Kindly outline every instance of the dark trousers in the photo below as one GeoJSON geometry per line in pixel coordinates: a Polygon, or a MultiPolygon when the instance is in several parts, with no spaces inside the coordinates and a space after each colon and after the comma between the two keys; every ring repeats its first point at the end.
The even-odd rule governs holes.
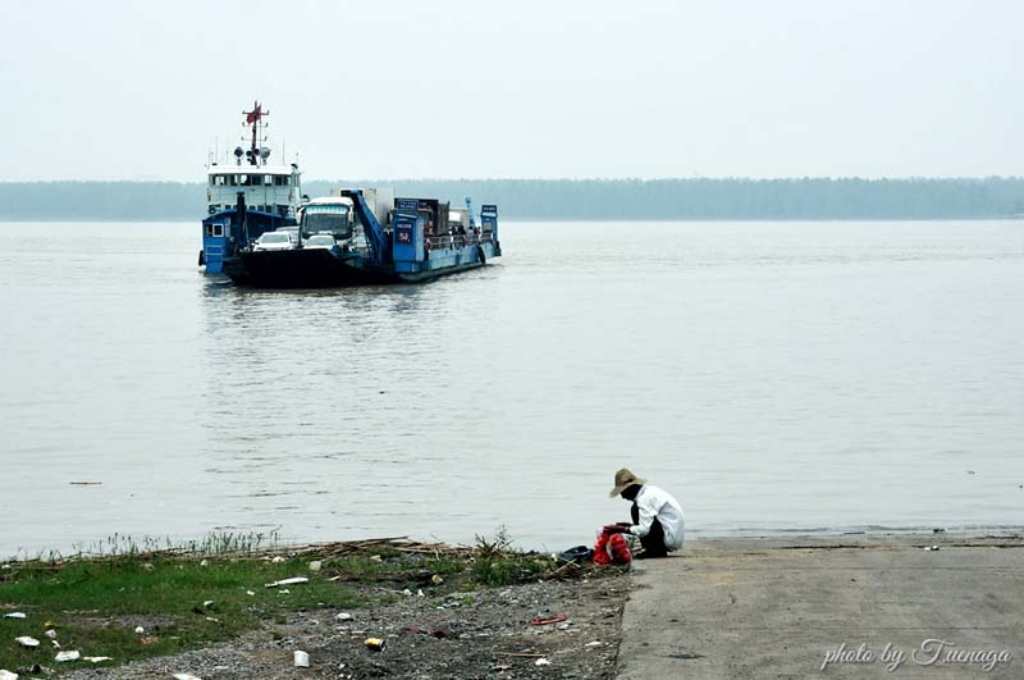
{"type": "MultiPolygon", "coordinates": [[[[652,523],[650,530],[646,536],[640,537],[644,557],[665,557],[668,553],[665,543],[664,530],[659,520],[655,518],[652,523]]],[[[635,501],[631,508],[631,518],[634,525],[639,523],[639,510],[635,501]]]]}

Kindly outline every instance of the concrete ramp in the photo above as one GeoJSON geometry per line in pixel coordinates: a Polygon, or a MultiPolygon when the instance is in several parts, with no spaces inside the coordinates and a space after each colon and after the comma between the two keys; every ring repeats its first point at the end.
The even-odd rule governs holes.
{"type": "Polygon", "coordinates": [[[679,557],[637,562],[631,595],[624,612],[618,676],[621,680],[747,680],[809,678],[1024,678],[1024,542],[1020,537],[978,538],[939,534],[922,536],[843,536],[807,539],[744,539],[692,541],[679,557]]]}

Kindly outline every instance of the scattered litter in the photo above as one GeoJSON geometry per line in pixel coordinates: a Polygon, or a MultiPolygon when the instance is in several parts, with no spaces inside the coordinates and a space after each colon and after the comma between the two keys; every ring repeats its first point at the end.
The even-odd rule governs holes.
{"type": "Polygon", "coordinates": [[[95,664],[102,663],[108,661],[112,661],[114,658],[107,656],[89,656],[81,658],[85,661],[95,664]]]}
{"type": "Polygon", "coordinates": [[[285,595],[290,594],[290,590],[288,589],[282,589],[278,591],[280,593],[278,594],[285,595]]]}
{"type": "Polygon", "coordinates": [[[200,561],[199,566],[204,567],[210,566],[209,565],[209,561],[206,559],[204,559],[200,561]]]}
{"type": "Polygon", "coordinates": [[[154,644],[158,643],[160,638],[157,636],[149,636],[145,637],[141,637],[139,640],[139,643],[144,646],[150,646],[154,644]]]}
{"type": "Polygon", "coordinates": [[[207,616],[205,619],[206,621],[214,623],[220,623],[220,620],[214,617],[207,616]]]}
{"type": "Polygon", "coordinates": [[[383,651],[385,644],[385,640],[381,638],[367,638],[364,642],[365,646],[369,649],[375,651],[383,651]]]}
{"type": "Polygon", "coordinates": [[[384,561],[380,554],[375,554],[370,557],[371,562],[372,561],[377,562],[382,562],[384,561]]]}
{"type": "Polygon", "coordinates": [[[54,629],[49,629],[44,632],[46,637],[54,641],[57,637],[57,631],[54,629]]]}
{"type": "Polygon", "coordinates": [[[440,585],[444,583],[444,579],[440,574],[435,574],[431,577],[431,581],[433,585],[440,585]]]}
{"type": "Polygon", "coordinates": [[[134,629],[134,633],[138,635],[144,635],[146,632],[144,627],[142,626],[138,626],[134,629]]]}
{"type": "Polygon", "coordinates": [[[538,658],[534,663],[535,666],[547,666],[551,665],[551,661],[546,658],[538,658]]]}
{"type": "Polygon", "coordinates": [[[203,680],[197,676],[187,673],[175,673],[173,676],[174,680],[203,680]]]}
{"type": "Polygon", "coordinates": [[[153,564],[148,562],[146,562],[141,565],[144,570],[151,571],[155,568],[153,564]]]}
{"type": "Polygon", "coordinates": [[[926,551],[939,551],[940,547],[937,545],[932,545],[934,546],[928,546],[924,547],[925,552],[926,551]]]}
{"type": "Polygon", "coordinates": [[[418,589],[416,594],[418,598],[419,597],[425,597],[424,593],[422,589],[418,589]]]}
{"type": "Polygon", "coordinates": [[[251,590],[247,590],[246,593],[249,596],[255,596],[255,592],[251,590]]]}
{"type": "Polygon", "coordinates": [[[563,622],[568,619],[568,615],[564,613],[559,613],[546,618],[539,616],[533,618],[530,622],[531,625],[537,626],[563,622]]]}
{"type": "Polygon", "coordinates": [[[315,572],[319,572],[322,567],[322,561],[316,560],[309,562],[308,567],[310,571],[315,572]]]}
{"type": "Polygon", "coordinates": [[[51,640],[51,644],[54,648],[58,649],[62,648],[61,647],[60,643],[56,640],[51,640]]]}
{"type": "Polygon", "coordinates": [[[412,596],[413,594],[411,590],[409,589],[404,589],[402,592],[403,595],[408,596],[412,596]]]}
{"type": "Polygon", "coordinates": [[[505,664],[500,664],[493,667],[492,670],[498,672],[503,672],[511,669],[512,666],[505,664]]]}
{"type": "Polygon", "coordinates": [[[310,661],[308,653],[304,651],[294,651],[294,666],[298,668],[308,668],[310,665],[310,661]]]}
{"type": "Polygon", "coordinates": [[[340,575],[339,575],[326,579],[330,582],[335,582],[341,579],[343,577],[340,575]]]}
{"type": "Polygon", "coordinates": [[[208,609],[212,607],[215,603],[215,601],[213,600],[205,600],[202,605],[204,609],[208,609]]]}
{"type": "Polygon", "coordinates": [[[81,657],[80,652],[76,650],[70,650],[68,651],[64,651],[58,652],[55,657],[55,661],[60,662],[66,662],[79,660],[81,657]]]}
{"type": "Polygon", "coordinates": [[[272,558],[270,559],[271,563],[277,564],[282,563],[286,561],[284,557],[279,555],[272,558]]]}
{"type": "Polygon", "coordinates": [[[0,680],[18,680],[19,677],[18,674],[8,671],[4,669],[0,669],[0,680]]]}
{"type": "Polygon", "coordinates": [[[3,618],[16,619],[26,619],[27,615],[22,612],[10,612],[12,613],[5,614],[3,618]]]}
{"type": "Polygon", "coordinates": [[[556,628],[562,631],[569,630],[571,624],[569,621],[557,624],[556,628]]]}
{"type": "Polygon", "coordinates": [[[594,648],[598,647],[603,646],[603,642],[596,640],[590,642],[585,645],[586,648],[594,648]]]}
{"type": "Polygon", "coordinates": [[[28,636],[22,636],[15,639],[16,642],[23,647],[30,648],[34,648],[39,646],[39,640],[28,636]]]}
{"type": "Polygon", "coordinates": [[[309,583],[309,578],[305,577],[292,577],[266,584],[265,585],[266,588],[272,588],[289,585],[309,583]]]}
{"type": "Polygon", "coordinates": [[[353,619],[352,614],[346,612],[342,612],[336,615],[336,619],[339,621],[349,621],[353,619]]]}

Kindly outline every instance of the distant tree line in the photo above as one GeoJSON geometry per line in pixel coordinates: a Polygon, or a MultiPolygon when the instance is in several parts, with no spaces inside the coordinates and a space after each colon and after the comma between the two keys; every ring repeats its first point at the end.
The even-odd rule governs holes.
{"type": "MultiPolygon", "coordinates": [[[[501,217],[522,219],[655,220],[940,219],[963,218],[995,218],[1024,214],[1024,178],[991,177],[943,179],[914,178],[898,179],[821,178],[765,179],[723,178],[719,179],[517,180],[316,180],[304,182],[303,192],[313,197],[335,193],[342,186],[394,186],[397,196],[439,197],[461,206],[466,196],[472,197],[477,211],[482,203],[497,203],[501,217]]],[[[100,220],[171,221],[199,219],[205,212],[206,191],[203,183],[64,181],[57,182],[0,182],[0,221],[81,221],[100,220]]]]}

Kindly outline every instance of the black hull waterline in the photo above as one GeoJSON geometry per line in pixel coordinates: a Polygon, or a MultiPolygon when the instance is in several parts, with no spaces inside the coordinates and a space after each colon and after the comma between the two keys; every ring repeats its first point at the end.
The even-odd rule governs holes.
{"type": "MultiPolygon", "coordinates": [[[[483,248],[476,248],[468,254],[457,258],[450,264],[422,269],[418,271],[397,271],[393,265],[373,265],[357,254],[333,252],[325,249],[309,249],[282,251],[255,251],[242,253],[225,267],[225,272],[236,284],[267,288],[308,288],[357,286],[423,282],[484,266],[488,255],[483,248]]],[[[501,252],[490,248],[495,256],[501,252]]]]}

